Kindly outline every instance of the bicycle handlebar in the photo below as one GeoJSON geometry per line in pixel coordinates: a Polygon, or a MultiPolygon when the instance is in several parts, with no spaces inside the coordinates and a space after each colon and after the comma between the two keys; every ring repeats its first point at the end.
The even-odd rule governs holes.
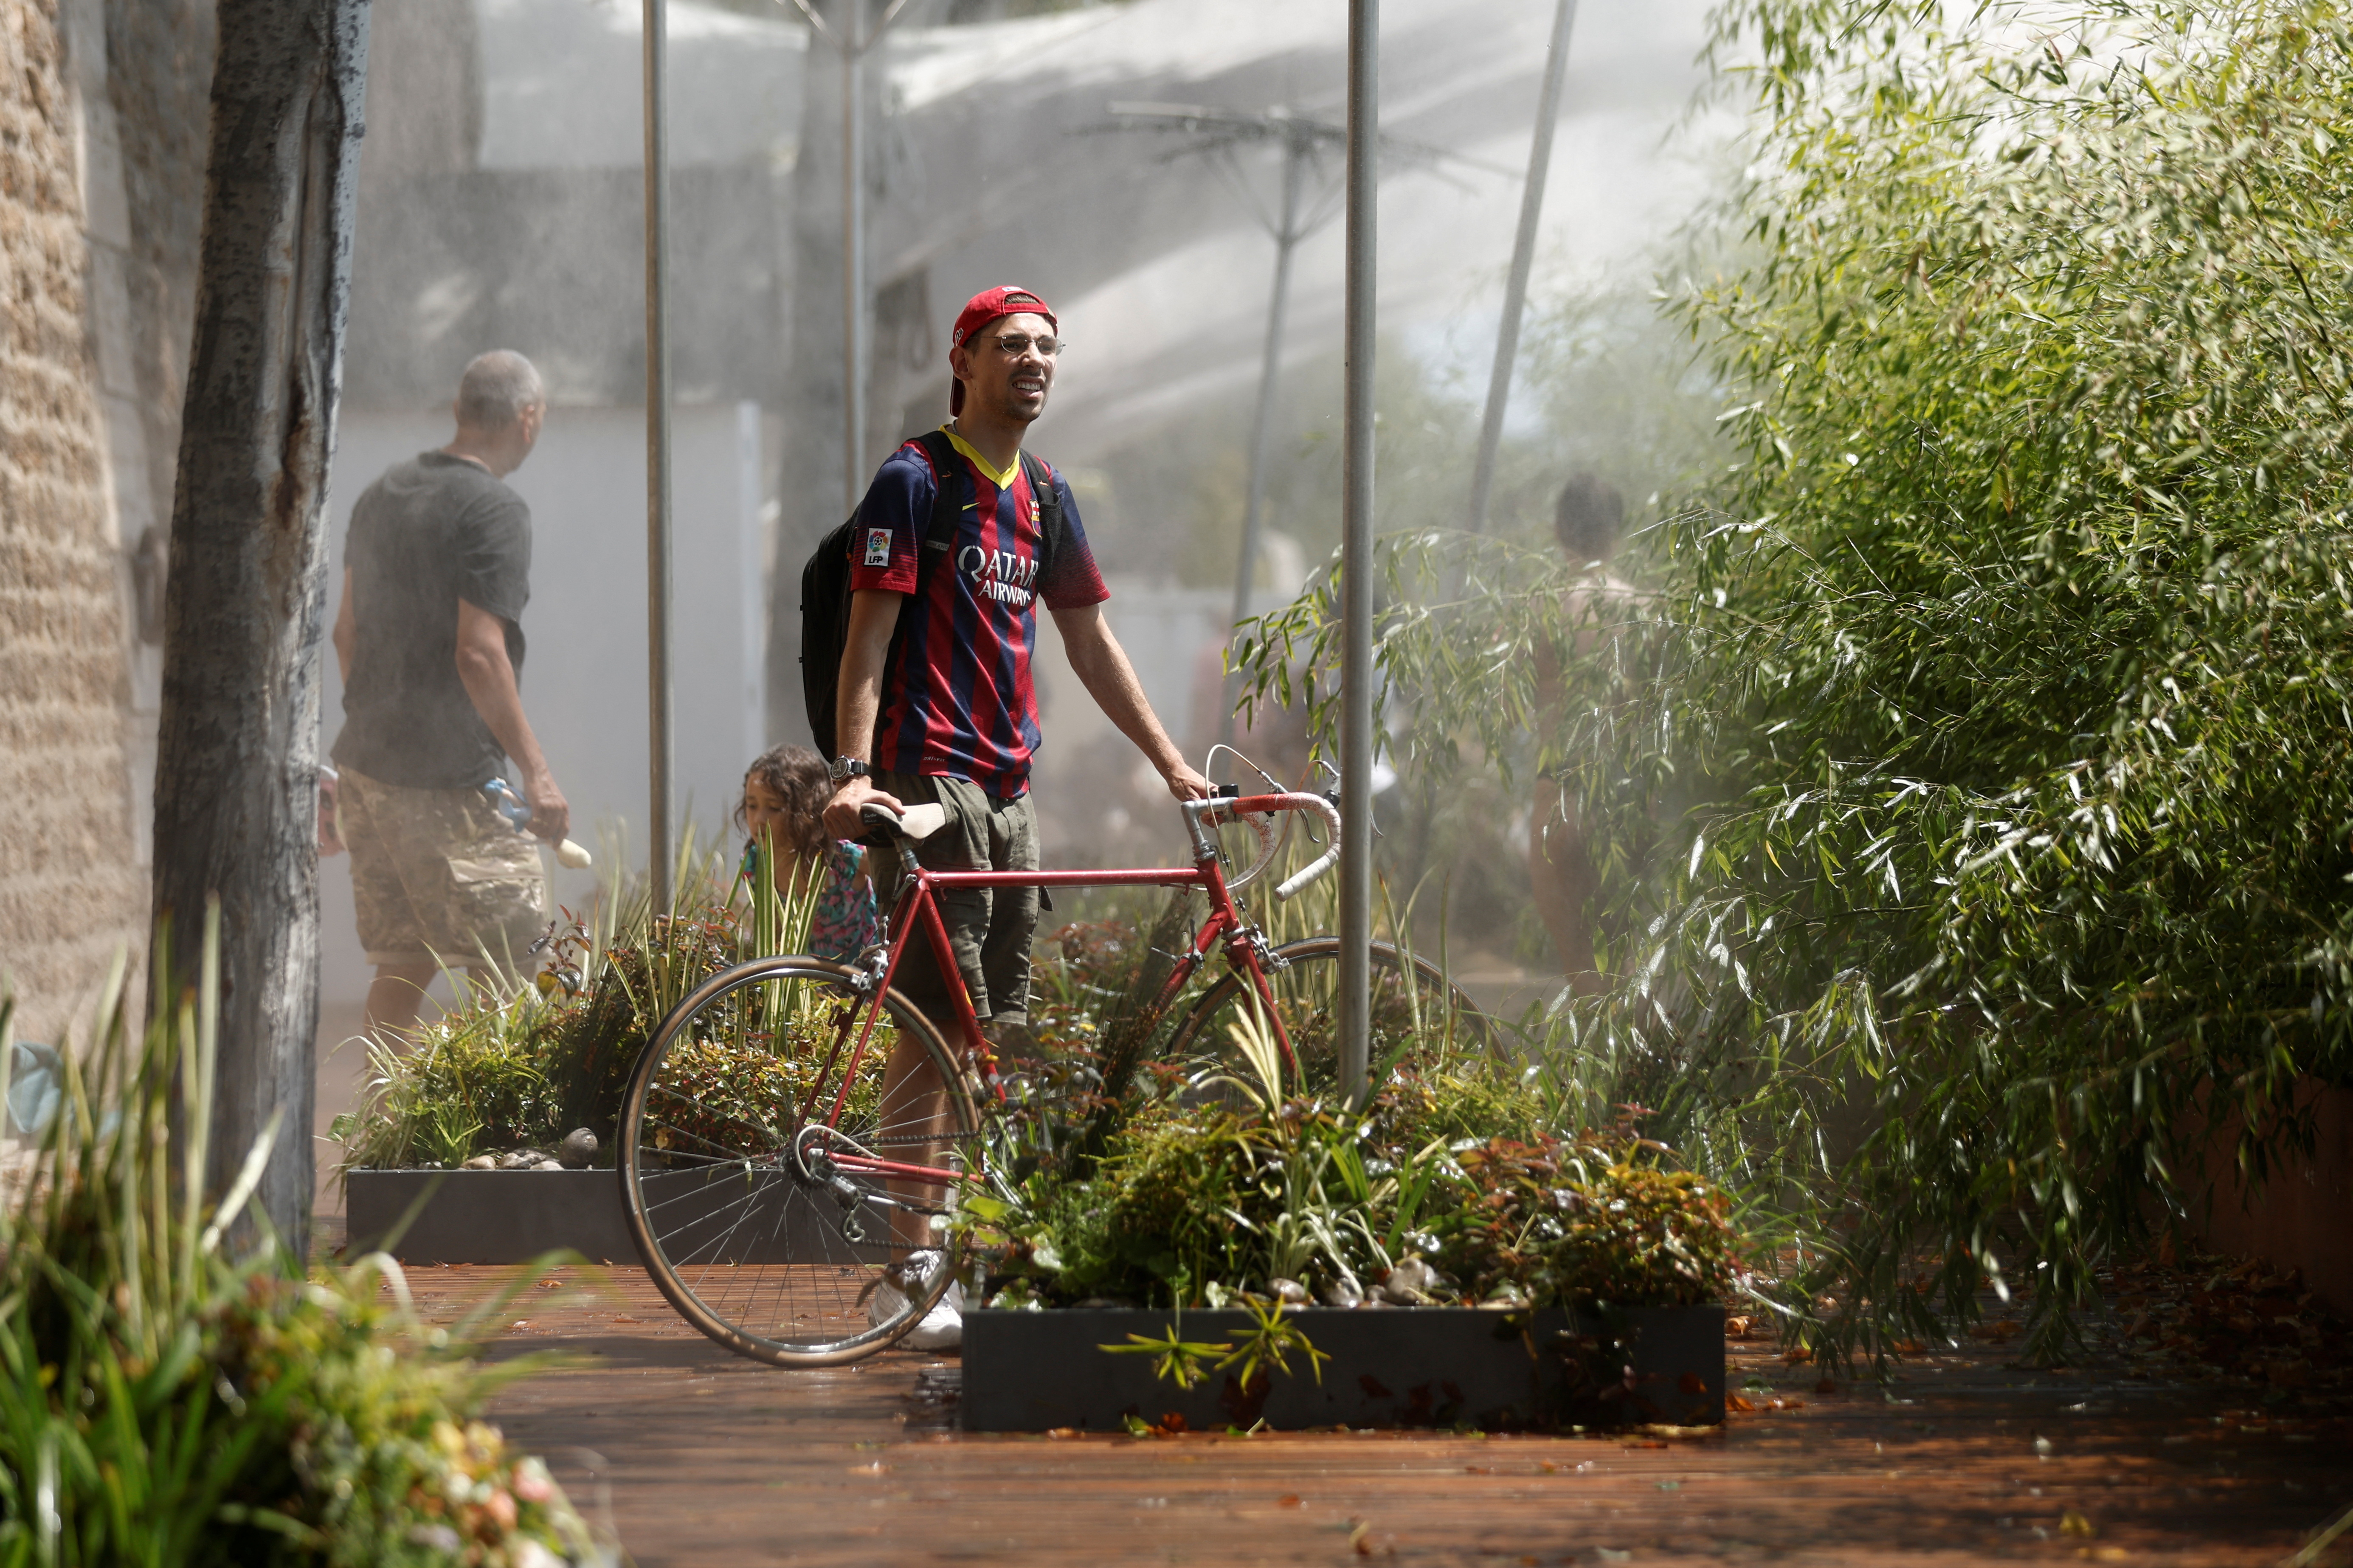
{"type": "MultiPolygon", "coordinates": [[[[1205,829],[1220,822],[1244,821],[1259,836],[1260,852],[1250,865],[1225,881],[1229,891],[1239,891],[1262,874],[1273,859],[1280,845],[1271,819],[1279,812],[1312,811],[1323,816],[1330,829],[1330,845],[1322,855],[1275,888],[1277,900],[1288,901],[1338,863],[1341,819],[1335,805],[1324,795],[1300,791],[1245,796],[1221,796],[1186,802],[1181,805],[1198,846],[1205,852],[1210,845],[1205,829]]],[[[861,821],[870,830],[867,842],[887,842],[886,835],[914,841],[925,837],[944,825],[944,808],[934,803],[918,804],[899,814],[871,801],[860,807],[861,821]]]]}
{"type": "Polygon", "coordinates": [[[1312,810],[1324,817],[1331,831],[1330,846],[1324,854],[1275,888],[1275,898],[1285,902],[1329,870],[1338,860],[1341,821],[1337,808],[1324,796],[1302,790],[1246,796],[1227,796],[1184,804],[1187,818],[1199,828],[1223,821],[1245,821],[1259,834],[1260,855],[1246,869],[1226,879],[1229,891],[1239,890],[1259,877],[1272,861],[1278,846],[1271,818],[1275,812],[1312,810]]]}

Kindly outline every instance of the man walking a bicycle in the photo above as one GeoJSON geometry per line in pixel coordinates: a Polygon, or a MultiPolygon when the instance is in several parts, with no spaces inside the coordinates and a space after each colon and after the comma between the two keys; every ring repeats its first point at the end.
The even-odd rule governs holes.
{"type": "MultiPolygon", "coordinates": [[[[948,821],[916,847],[915,858],[932,870],[1032,870],[1039,865],[1035,808],[1028,789],[1031,762],[1041,742],[1031,672],[1039,599],[1053,616],[1073,673],[1113,723],[1144,753],[1178,800],[1204,798],[1209,788],[1165,731],[1103,613],[1105,590],[1065,479],[1022,450],[1027,435],[1048,404],[1061,350],[1057,317],[1030,291],[1001,286],[973,297],[957,318],[951,341],[952,391],[946,472],[934,469],[938,440],[910,439],[883,463],[860,509],[852,536],[850,608],[839,679],[829,832],[849,838],[866,833],[860,808],[938,803],[948,821]],[[969,496],[945,542],[926,539],[941,486],[969,496]]],[[[960,973],[977,1016],[998,1037],[1027,1022],[1029,950],[1039,908],[1037,888],[958,889],[939,899],[960,973]]],[[[928,951],[913,952],[894,984],[944,1028],[953,1017],[944,978],[928,951]]],[[[902,1050],[890,1064],[885,1101],[912,1102],[938,1093],[936,1075],[917,1051],[902,1050]]],[[[887,889],[897,871],[896,849],[882,851],[877,884],[887,889]]],[[[953,1323],[926,1321],[923,1340],[948,1344],[953,1323]]]]}

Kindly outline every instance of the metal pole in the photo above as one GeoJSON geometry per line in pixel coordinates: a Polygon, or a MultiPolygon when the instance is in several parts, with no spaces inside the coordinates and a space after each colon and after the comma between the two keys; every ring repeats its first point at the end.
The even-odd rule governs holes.
{"type": "Polygon", "coordinates": [[[1495,356],[1474,470],[1468,530],[1474,533],[1482,531],[1488,511],[1496,455],[1513,374],[1529,273],[1531,269],[1577,0],[1559,0],[1542,87],[1495,356]]]}
{"type": "MultiPolygon", "coordinates": [[[[1306,146],[1295,139],[1286,142],[1281,230],[1277,235],[1277,254],[1247,480],[1246,505],[1230,626],[1239,626],[1248,614],[1259,552],[1266,472],[1293,258],[1298,238],[1296,213],[1306,146]]],[[[1233,703],[1229,690],[1219,725],[1219,742],[1231,744],[1234,730],[1233,703]]]]}
{"type": "Polygon", "coordinates": [[[654,909],[667,913],[673,899],[672,768],[674,745],[670,626],[671,561],[670,368],[668,349],[668,210],[666,91],[666,0],[643,0],[646,289],[647,507],[649,763],[649,871],[654,909]]]}
{"type": "Polygon", "coordinates": [[[1341,600],[1344,639],[1341,733],[1343,816],[1340,897],[1341,971],[1338,1006],[1343,1096],[1361,1104],[1367,1089],[1373,888],[1371,784],[1374,755],[1372,617],[1374,465],[1374,369],[1377,267],[1378,0],[1349,0],[1345,332],[1344,483],[1341,600]]]}
{"type": "Polygon", "coordinates": [[[869,40],[860,37],[866,0],[847,0],[841,41],[843,69],[843,250],[844,296],[845,513],[858,505],[863,494],[862,472],[865,447],[865,373],[866,334],[864,231],[862,59],[869,40]]]}

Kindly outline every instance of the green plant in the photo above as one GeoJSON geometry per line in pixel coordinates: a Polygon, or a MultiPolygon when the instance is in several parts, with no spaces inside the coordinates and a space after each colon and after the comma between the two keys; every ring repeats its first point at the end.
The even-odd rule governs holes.
{"type": "MultiPolygon", "coordinates": [[[[121,961],[104,987],[87,1048],[64,1052],[66,1105],[34,1153],[21,1196],[0,1213],[0,1564],[418,1564],[466,1560],[507,1568],[547,1568],[595,1548],[541,1464],[512,1451],[472,1415],[493,1390],[533,1368],[528,1360],[484,1373],[465,1358],[528,1276],[452,1330],[433,1329],[410,1310],[397,1267],[380,1254],[304,1280],[269,1240],[244,1258],[226,1255],[223,1233],[256,1192],[276,1128],[264,1131],[216,1208],[201,1194],[216,1048],[218,910],[207,910],[199,983],[188,995],[157,997],[152,1024],[136,1033],[124,1013],[121,961]]],[[[7,1062],[13,1003],[0,994],[0,1065],[7,1062]]]]}
{"type": "Polygon", "coordinates": [[[1742,1258],[1728,1197],[1702,1176],[1657,1165],[1657,1146],[1623,1135],[1620,1139],[1546,1140],[1529,1144],[1499,1140],[1456,1152],[1446,1199],[1431,1220],[1438,1262],[1474,1300],[1504,1295],[1536,1303],[1596,1300],[1620,1306],[1687,1305],[1722,1300],[1733,1290],[1742,1258]]]}
{"type": "Polygon", "coordinates": [[[1238,1384],[1247,1392],[1269,1367],[1287,1376],[1291,1374],[1287,1356],[1293,1352],[1303,1354],[1320,1386],[1322,1364],[1332,1358],[1314,1345],[1302,1328],[1287,1314],[1281,1303],[1268,1303],[1246,1296],[1241,1302],[1251,1319],[1251,1327],[1243,1332],[1240,1342],[1215,1364],[1219,1372],[1239,1364],[1238,1384]]]}
{"type": "MultiPolygon", "coordinates": [[[[1664,1149],[1621,1126],[1565,1139],[1525,1131],[1526,1091],[1461,1067],[1430,1081],[1405,1078],[1360,1115],[1286,1098],[1276,1058],[1244,1041],[1261,1082],[1226,1085],[1241,1101],[1161,1100],[1134,1108],[1099,1155],[1007,1162],[1002,1121],[990,1130],[989,1191],[965,1199],[958,1219],[969,1246],[1008,1293],[1008,1304],[1064,1304],[1098,1298],[1187,1309],[1272,1295],[1280,1279],[1344,1293],[1380,1285],[1409,1257],[1434,1263],[1453,1279],[1415,1288],[1441,1300],[1506,1296],[1537,1304],[1603,1300],[1629,1307],[1718,1300],[1734,1289],[1742,1258],[1729,1199],[1714,1183],[1662,1163],[1664,1149]],[[1453,1142],[1420,1136],[1432,1124],[1467,1131],[1453,1142]]],[[[1262,1323],[1254,1353],[1263,1360],[1290,1342],[1262,1323]]]]}
{"type": "Polygon", "coordinates": [[[1172,1323],[1160,1340],[1131,1332],[1128,1344],[1102,1344],[1096,1348],[1112,1354],[1153,1354],[1156,1379],[1173,1382],[1181,1389],[1190,1389],[1208,1376],[1203,1363],[1233,1349],[1228,1342],[1185,1342],[1178,1338],[1176,1327],[1172,1323]]]}
{"type": "MultiPolygon", "coordinates": [[[[421,1026],[406,1045],[372,1044],[367,1097],[343,1131],[344,1169],[460,1164],[474,1154],[554,1145],[575,1128],[586,1127],[610,1150],[626,1081],[647,1033],[696,983],[743,959],[804,946],[818,891],[814,879],[779,890],[766,857],[751,857],[744,877],[696,840],[691,825],[681,835],[675,889],[665,910],[614,870],[594,909],[552,935],[541,971],[530,977],[485,961],[475,982],[450,976],[461,1004],[421,1026]]],[[[720,1050],[711,1065],[722,1079],[756,1070],[748,1061],[723,1067],[720,1050]]]]}
{"type": "MultiPolygon", "coordinates": [[[[2340,454],[2353,420],[2353,371],[2339,344],[2353,302],[2343,211],[2353,198],[2353,15],[2335,0],[2042,5],[1734,0],[1716,13],[1725,85],[1754,106],[1755,154],[1734,215],[1753,249],[1672,297],[1726,391],[1723,425],[1737,460],[1634,546],[1641,594],[1604,600],[1512,544],[1427,536],[1391,542],[1392,607],[1378,641],[1390,690],[1429,694],[1398,747],[1409,770],[1479,758],[1552,764],[1601,866],[1610,994],[1564,1004],[1547,1049],[1567,1108],[1588,1121],[1633,1099],[1715,1178],[1771,1201],[1796,1265],[1779,1298],[1822,1356],[1972,1321],[1982,1287],[2031,1289],[2028,1350],[2060,1356],[2102,1260],[2186,1212],[2211,1127],[2236,1119],[2241,1163],[2260,1176],[2312,1135],[2295,1084],[2353,1079],[2353,775],[2342,764],[2353,675],[2353,511],[2340,454]],[[1567,670],[1556,712],[1539,704],[1530,671],[1543,647],[1567,670]]],[[[1251,653],[1262,687],[1298,664],[1328,681],[1332,601],[1325,586],[1265,625],[1251,653]]]]}

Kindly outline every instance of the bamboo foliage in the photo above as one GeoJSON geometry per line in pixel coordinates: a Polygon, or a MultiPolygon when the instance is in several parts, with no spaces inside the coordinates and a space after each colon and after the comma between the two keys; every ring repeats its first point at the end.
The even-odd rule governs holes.
{"type": "MultiPolygon", "coordinates": [[[[2352,427],[2353,14],[2334,0],[1939,6],[1927,1],[1730,0],[1715,17],[1725,89],[1752,102],[1757,153],[1736,206],[1752,261],[1670,298],[1722,379],[1738,462],[1637,542],[1641,595],[1604,599],[1508,544],[1393,538],[1381,658],[1394,690],[1424,694],[1399,744],[1407,765],[1443,766],[1464,750],[1553,764],[1604,868],[1610,994],[1562,1002],[1552,1039],[1555,1069],[1594,1106],[1637,1097],[1662,1110],[1651,1129],[1788,1215],[1795,1321],[1825,1352],[1969,1319],[1982,1284],[2031,1291],[2030,1346],[2056,1354],[2104,1257],[2195,1203],[2207,1126],[2240,1115],[2239,1161],[2258,1177],[2310,1134],[2295,1109],[2298,1080],[2353,1077],[2352,525],[2343,456],[2352,427]],[[1567,712],[1541,711],[1528,668],[1540,645],[1567,667],[1567,712]],[[1472,588],[1443,598],[1439,558],[1472,588]]],[[[1332,619],[1322,588],[1265,625],[1250,653],[1264,689],[1317,664],[1332,619]]]]}

